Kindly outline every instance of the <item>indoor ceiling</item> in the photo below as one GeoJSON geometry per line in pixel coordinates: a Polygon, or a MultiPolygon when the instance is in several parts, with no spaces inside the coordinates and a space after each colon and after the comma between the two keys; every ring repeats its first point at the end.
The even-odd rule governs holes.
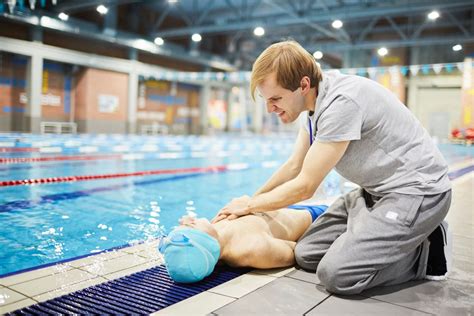
{"type": "MultiPolygon", "coordinates": [[[[310,52],[321,51],[324,55],[322,62],[333,67],[340,66],[344,53],[357,50],[375,50],[381,47],[403,47],[462,44],[474,42],[474,1],[456,0],[441,1],[431,0],[306,0],[294,1],[272,0],[112,0],[56,0],[19,1],[7,0],[5,4],[15,2],[16,6],[10,13],[6,4],[2,18],[28,21],[33,16],[40,17],[45,15],[58,20],[60,12],[66,14],[69,19],[62,21],[64,28],[56,25],[57,31],[71,32],[78,28],[91,31],[81,32],[81,36],[97,36],[99,32],[105,41],[123,38],[134,38],[159,47],[152,52],[158,54],[166,49],[169,54],[186,54],[191,59],[211,60],[216,57],[239,69],[248,70],[259,53],[270,44],[285,39],[296,39],[310,52]],[[427,15],[435,9],[439,14],[438,18],[430,19],[427,15]],[[96,10],[100,4],[107,8],[107,14],[102,14],[96,10]],[[334,20],[339,20],[343,23],[341,28],[333,27],[334,20]],[[201,42],[192,41],[193,34],[200,34],[201,42]],[[263,30],[264,34],[259,37],[253,32],[263,30]],[[35,2],[34,11],[28,7],[35,2]]],[[[147,49],[131,44],[132,48],[147,49]]],[[[116,41],[127,46],[127,41],[116,41]]]]}

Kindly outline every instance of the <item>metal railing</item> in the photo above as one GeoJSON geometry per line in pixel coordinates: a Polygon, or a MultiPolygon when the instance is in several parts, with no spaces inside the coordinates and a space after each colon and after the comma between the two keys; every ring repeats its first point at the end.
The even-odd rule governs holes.
{"type": "Polygon", "coordinates": [[[72,122],[41,122],[40,127],[41,134],[76,134],[77,132],[77,124],[72,122]]]}
{"type": "Polygon", "coordinates": [[[156,124],[146,125],[142,125],[140,129],[141,134],[146,135],[154,135],[161,134],[165,135],[169,133],[169,131],[168,126],[154,123],[156,124]]]}

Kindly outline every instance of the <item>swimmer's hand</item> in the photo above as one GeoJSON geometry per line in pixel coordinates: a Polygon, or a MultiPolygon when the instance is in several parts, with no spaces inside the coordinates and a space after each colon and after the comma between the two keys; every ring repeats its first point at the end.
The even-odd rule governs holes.
{"type": "Polygon", "coordinates": [[[252,197],[245,195],[234,199],[220,210],[216,216],[212,219],[211,223],[216,223],[224,219],[232,220],[242,216],[248,215],[250,213],[249,202],[252,197]]]}

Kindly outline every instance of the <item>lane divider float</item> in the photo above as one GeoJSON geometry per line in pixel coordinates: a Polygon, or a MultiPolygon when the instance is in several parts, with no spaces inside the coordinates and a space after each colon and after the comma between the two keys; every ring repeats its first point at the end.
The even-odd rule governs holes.
{"type": "Polygon", "coordinates": [[[9,164],[30,163],[35,162],[54,161],[58,161],[91,160],[115,159],[121,159],[123,155],[121,154],[109,154],[105,155],[78,155],[64,156],[42,157],[22,157],[10,158],[0,157],[0,164],[9,164]]]}
{"type": "Polygon", "coordinates": [[[229,171],[239,171],[254,168],[274,168],[282,162],[272,161],[265,161],[265,162],[253,164],[243,163],[237,163],[222,165],[203,167],[182,168],[174,169],[164,169],[140,171],[127,173],[104,174],[92,175],[67,176],[61,177],[39,178],[35,179],[13,180],[0,181],[0,187],[27,185],[32,185],[67,182],[87,181],[120,178],[128,177],[173,174],[190,174],[194,173],[198,174],[203,173],[217,173],[229,171]]]}
{"type": "Polygon", "coordinates": [[[14,180],[0,181],[0,187],[12,186],[44,184],[49,183],[71,182],[84,181],[108,179],[128,177],[139,176],[174,174],[203,173],[213,173],[222,172],[228,170],[227,166],[224,165],[220,166],[201,167],[172,169],[165,169],[142,171],[127,173],[106,174],[92,175],[69,176],[61,177],[42,178],[34,179],[14,180]]]}

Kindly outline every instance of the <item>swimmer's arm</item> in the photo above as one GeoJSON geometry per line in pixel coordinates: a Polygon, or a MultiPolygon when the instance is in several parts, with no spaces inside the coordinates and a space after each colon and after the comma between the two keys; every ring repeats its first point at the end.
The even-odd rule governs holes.
{"type": "Polygon", "coordinates": [[[254,196],[267,192],[272,190],[283,183],[295,178],[301,170],[303,164],[304,158],[310,146],[309,139],[309,134],[304,128],[300,128],[293,151],[292,155],[288,159],[270,178],[262,187],[255,192],[254,196]]]}
{"type": "Polygon", "coordinates": [[[245,267],[251,267],[261,269],[278,268],[291,266],[295,264],[294,247],[295,249],[296,242],[273,238],[264,238],[264,239],[247,251],[244,251],[237,255],[233,261],[234,265],[245,267]]]}

